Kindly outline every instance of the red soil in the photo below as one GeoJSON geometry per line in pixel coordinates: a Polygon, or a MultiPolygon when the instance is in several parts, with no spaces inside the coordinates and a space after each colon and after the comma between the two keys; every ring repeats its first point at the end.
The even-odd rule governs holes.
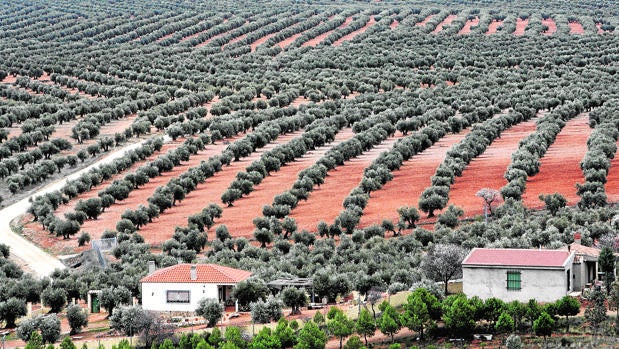
{"type": "Polygon", "coordinates": [[[431,185],[430,179],[444,159],[446,154],[452,146],[463,140],[465,136],[469,133],[470,128],[458,134],[451,134],[444,137],[429,148],[414,156],[408,161],[404,162],[400,169],[393,172],[393,180],[385,184],[382,189],[372,193],[360,221],[360,227],[366,227],[373,224],[380,224],[383,219],[391,219],[395,222],[398,218],[397,209],[402,206],[417,206],[418,199],[425,188],[431,185]]]}
{"type": "Polygon", "coordinates": [[[195,46],[197,48],[202,47],[207,45],[213,40],[223,36],[227,34],[229,32],[225,32],[215,35],[201,43],[195,46]]]}
{"type": "Polygon", "coordinates": [[[275,35],[276,35],[276,33],[272,33],[262,37],[257,40],[250,45],[251,51],[252,52],[254,52],[258,46],[262,44],[275,35]]]}
{"type": "Polygon", "coordinates": [[[451,24],[451,22],[457,18],[457,16],[455,15],[448,15],[441,23],[440,22],[432,32],[433,34],[437,34],[438,33],[442,30],[444,26],[451,24]]]}
{"type": "Polygon", "coordinates": [[[330,149],[334,146],[352,137],[354,134],[349,127],[339,132],[332,143],[308,152],[302,157],[284,166],[278,171],[265,178],[259,185],[254,187],[254,191],[248,196],[236,201],[233,207],[225,207],[223,211],[222,217],[218,220],[218,224],[225,224],[234,237],[242,237],[251,238],[254,229],[253,220],[256,217],[262,216],[262,209],[264,205],[271,204],[275,196],[278,195],[291,188],[297,178],[298,173],[314,164],[319,159],[330,149]]]}
{"type": "Polygon", "coordinates": [[[415,26],[424,26],[436,15],[432,14],[428,16],[427,16],[424,20],[415,24],[415,26]]]}
{"type": "Polygon", "coordinates": [[[601,28],[602,26],[602,24],[600,23],[596,23],[597,33],[600,34],[604,34],[605,31],[601,28]]]}
{"type": "Polygon", "coordinates": [[[514,126],[503,132],[500,138],[496,139],[491,145],[486,148],[485,152],[478,157],[472,160],[470,164],[466,167],[461,176],[457,177],[449,192],[450,200],[447,205],[453,204],[463,209],[466,217],[482,213],[482,200],[475,195],[481,188],[488,188],[498,190],[508,183],[503,176],[507,168],[511,162],[511,155],[518,149],[520,140],[536,130],[536,123],[537,119],[533,119],[514,126]]]}
{"type": "Polygon", "coordinates": [[[539,194],[549,194],[557,192],[563,195],[567,200],[567,205],[575,205],[579,200],[576,191],[575,183],[584,183],[584,177],[579,164],[587,151],[587,140],[592,130],[588,124],[588,114],[583,114],[565,123],[567,124],[558,135],[554,143],[549,147],[547,152],[541,160],[540,171],[537,175],[529,177],[522,199],[525,205],[530,208],[543,208],[543,203],[538,198],[539,194]]]}
{"type": "Polygon", "coordinates": [[[397,136],[391,137],[369,151],[328,172],[324,182],[320,187],[314,189],[307,201],[300,202],[297,207],[291,212],[290,217],[295,218],[299,230],[306,229],[310,231],[316,231],[316,225],[321,219],[331,224],[343,209],[342,203],[353,188],[357,187],[363,176],[364,169],[370,165],[377,156],[381,153],[389,150],[392,146],[403,135],[399,134],[397,136]]]}
{"type": "Polygon", "coordinates": [[[346,35],[339,39],[333,43],[333,46],[340,46],[343,42],[351,40],[356,36],[363,33],[372,26],[376,23],[375,18],[374,16],[371,16],[367,23],[361,28],[346,35]]]}
{"type": "MultiPolygon", "coordinates": [[[[311,27],[310,29],[308,29],[299,33],[295,34],[288,38],[276,44],[276,46],[278,46],[282,49],[284,49],[294,42],[296,39],[304,34],[308,31],[312,29],[311,27]]],[[[319,24],[323,23],[322,20],[319,24]]]]}
{"type": "Polygon", "coordinates": [[[549,30],[544,31],[543,34],[549,36],[555,33],[557,29],[555,21],[551,18],[546,18],[548,19],[542,19],[541,23],[549,28],[547,29],[549,30]]]}
{"type": "Polygon", "coordinates": [[[479,19],[480,18],[476,17],[475,18],[471,20],[467,20],[467,21],[460,31],[459,30],[458,35],[465,35],[470,34],[471,30],[471,29],[473,26],[477,26],[479,23],[479,19]]]}
{"type": "Polygon", "coordinates": [[[315,47],[319,44],[326,38],[334,31],[345,27],[349,25],[352,21],[352,16],[346,18],[344,22],[340,26],[333,30],[329,31],[326,32],[310,40],[309,40],[302,44],[303,47],[312,46],[310,47],[315,47]]]}
{"type": "Polygon", "coordinates": [[[516,23],[516,28],[513,34],[519,36],[524,35],[524,33],[528,24],[529,20],[528,18],[526,19],[517,18],[516,23]]]}
{"type": "MultiPolygon", "coordinates": [[[[211,28],[204,30],[199,32],[182,38],[179,42],[184,42],[192,39],[197,37],[202,34],[210,30],[211,28]]],[[[225,23],[229,20],[224,18],[223,23],[225,23]]]]}
{"type": "MultiPolygon", "coordinates": [[[[607,182],[605,188],[607,195],[608,202],[619,202],[619,154],[616,154],[614,158],[611,161],[611,166],[608,173],[607,178],[607,182]]],[[[617,142],[618,147],[619,146],[619,142],[617,142]]]]}
{"type": "MultiPolygon", "coordinates": [[[[174,168],[172,171],[166,172],[157,177],[153,178],[145,185],[131,192],[128,198],[122,201],[117,202],[110,207],[96,220],[88,220],[82,226],[82,230],[90,233],[93,238],[97,238],[107,229],[114,230],[117,222],[120,218],[121,214],[127,209],[131,209],[135,210],[140,204],[147,205],[147,197],[151,197],[157,187],[166,185],[170,179],[175,178],[186,171],[191,167],[199,165],[202,160],[207,160],[208,158],[221,153],[228,145],[221,142],[216,143],[218,144],[208,146],[197,154],[191,157],[190,160],[174,168]]],[[[162,231],[166,226],[161,226],[162,231]]],[[[144,236],[146,240],[150,242],[148,238],[144,236]]],[[[231,143],[235,139],[230,139],[231,143]]],[[[189,196],[196,193],[192,192],[189,196]]]]}
{"type": "Polygon", "coordinates": [[[175,226],[186,226],[188,216],[195,213],[199,212],[210,203],[215,203],[221,206],[221,195],[235,178],[237,172],[244,171],[246,167],[256,160],[258,160],[263,153],[274,148],[279,145],[284,144],[301,135],[303,131],[299,131],[289,134],[280,136],[276,141],[255,152],[250,156],[239,161],[233,162],[228,166],[224,166],[223,170],[217,173],[212,177],[207,179],[204,183],[198,185],[196,189],[187,195],[185,199],[163,213],[160,217],[153,220],[153,224],[149,224],[141,228],[140,233],[150,245],[158,245],[171,238],[174,232],[175,226]]]}
{"type": "Polygon", "coordinates": [[[399,21],[395,19],[394,19],[392,23],[390,25],[390,29],[396,29],[398,27],[399,23],[399,21]]]}
{"type": "Polygon", "coordinates": [[[489,25],[487,30],[486,35],[491,35],[496,33],[497,32],[497,28],[501,26],[503,23],[503,21],[502,20],[496,21],[498,20],[493,20],[489,25]]]}
{"type": "Polygon", "coordinates": [[[234,38],[227,43],[223,45],[222,46],[221,48],[222,50],[227,46],[244,39],[247,35],[248,34],[244,34],[234,38]]]}
{"type": "Polygon", "coordinates": [[[568,25],[570,29],[570,34],[576,34],[581,35],[585,33],[582,24],[578,22],[569,22],[568,25]]]}
{"type": "Polygon", "coordinates": [[[17,76],[14,76],[10,74],[8,74],[0,83],[5,84],[14,84],[17,80],[17,76]]]}

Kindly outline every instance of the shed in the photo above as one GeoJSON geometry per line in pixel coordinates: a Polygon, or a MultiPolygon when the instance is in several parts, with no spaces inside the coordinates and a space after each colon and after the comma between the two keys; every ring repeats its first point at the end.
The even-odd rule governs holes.
{"type": "Polygon", "coordinates": [[[474,248],[462,262],[463,272],[463,291],[468,297],[477,296],[483,299],[495,297],[507,302],[515,300],[525,302],[532,298],[542,302],[552,302],[568,294],[572,289],[572,265],[574,258],[574,252],[561,250],[505,249],[474,248]]]}

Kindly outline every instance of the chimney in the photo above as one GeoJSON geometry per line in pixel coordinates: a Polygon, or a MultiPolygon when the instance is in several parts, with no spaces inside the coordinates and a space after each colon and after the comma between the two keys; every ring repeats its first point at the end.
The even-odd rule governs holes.
{"type": "Polygon", "coordinates": [[[192,264],[190,270],[190,279],[194,281],[197,280],[197,266],[194,264],[192,264]]]}
{"type": "Polygon", "coordinates": [[[579,244],[580,246],[581,242],[581,233],[577,232],[575,233],[574,234],[574,242],[575,244],[579,244]]]}
{"type": "Polygon", "coordinates": [[[156,271],[156,268],[155,261],[148,261],[148,273],[149,275],[156,271]]]}

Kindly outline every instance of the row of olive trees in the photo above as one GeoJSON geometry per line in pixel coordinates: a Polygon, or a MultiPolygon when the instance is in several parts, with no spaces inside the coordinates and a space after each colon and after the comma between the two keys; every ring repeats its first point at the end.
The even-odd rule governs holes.
{"type": "Polygon", "coordinates": [[[613,159],[617,150],[616,142],[619,137],[619,120],[616,116],[617,105],[615,99],[607,102],[602,106],[589,114],[590,121],[590,125],[595,126],[587,142],[588,146],[588,150],[580,165],[585,178],[585,183],[581,184],[577,184],[577,192],[581,199],[579,206],[587,208],[606,205],[607,200],[605,190],[606,177],[611,166],[611,159],[613,159]]]}
{"type": "Polygon", "coordinates": [[[534,110],[526,108],[520,108],[519,110],[506,113],[487,120],[472,130],[464,139],[449,150],[443,162],[440,164],[431,180],[432,185],[424,190],[419,200],[419,208],[430,216],[433,216],[435,210],[439,210],[444,208],[449,200],[449,191],[451,186],[454,182],[456,176],[460,176],[472,159],[482,154],[487,147],[497,138],[500,137],[501,132],[514,125],[530,118],[535,114],[534,110]]]}
{"type": "Polygon", "coordinates": [[[551,112],[544,116],[537,122],[536,131],[521,140],[518,150],[512,154],[512,160],[504,176],[508,183],[501,189],[501,193],[504,198],[511,198],[519,200],[524,192],[527,178],[538,173],[541,159],[558,134],[565,125],[565,122],[576,116],[584,110],[583,103],[577,101],[559,106],[551,112]]]}

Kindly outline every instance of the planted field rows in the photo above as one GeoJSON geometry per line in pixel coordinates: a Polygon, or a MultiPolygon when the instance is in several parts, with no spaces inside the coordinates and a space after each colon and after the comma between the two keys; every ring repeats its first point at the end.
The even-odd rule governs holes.
{"type": "Polygon", "coordinates": [[[389,138],[373,148],[359,156],[328,172],[323,184],[313,190],[310,195],[307,201],[300,202],[296,208],[292,210],[289,216],[295,219],[299,230],[306,229],[310,231],[316,231],[316,225],[321,219],[329,223],[333,222],[343,208],[342,204],[345,199],[353,188],[357,187],[363,176],[365,168],[369,166],[381,153],[390,149],[397,140],[403,137],[399,132],[397,135],[389,138]]]}
{"type": "Polygon", "coordinates": [[[398,218],[397,209],[402,206],[416,206],[423,190],[431,184],[431,178],[440,164],[442,163],[448,151],[456,144],[463,140],[470,131],[469,128],[457,134],[449,134],[427,149],[418,154],[413,156],[410,160],[403,163],[399,170],[392,172],[394,179],[386,183],[380,190],[373,192],[365,208],[360,220],[360,227],[366,227],[373,224],[380,224],[383,219],[389,219],[395,222],[398,218]]]}
{"type": "MultiPolygon", "coordinates": [[[[237,172],[244,171],[246,167],[256,160],[260,159],[263,153],[273,149],[279,145],[284,144],[301,135],[303,131],[299,131],[279,136],[277,140],[254,152],[249,156],[233,162],[228,166],[224,166],[221,171],[217,172],[203,183],[197,185],[196,189],[188,194],[183,201],[177,202],[175,206],[167,210],[157,218],[153,219],[153,223],[148,224],[140,229],[140,234],[145,238],[146,242],[152,245],[158,245],[171,238],[176,226],[186,226],[188,217],[193,214],[199,212],[210,203],[214,203],[221,206],[223,205],[220,198],[222,194],[236,177],[237,172]]],[[[209,157],[202,157],[203,160],[209,157]]]]}
{"type": "Polygon", "coordinates": [[[511,162],[511,155],[518,149],[520,140],[524,138],[535,131],[537,118],[520,123],[502,132],[500,137],[490,144],[484,153],[472,160],[462,173],[461,177],[456,177],[455,181],[451,188],[449,195],[450,199],[448,205],[455,205],[463,209],[466,216],[472,216],[483,212],[482,201],[476,194],[480,189],[485,188],[500,190],[508,181],[502,176],[511,162]]]}
{"type": "Polygon", "coordinates": [[[425,19],[420,22],[416,23],[415,26],[424,26],[436,15],[434,14],[430,14],[432,15],[428,15],[425,19]]]}
{"type": "Polygon", "coordinates": [[[469,19],[458,33],[460,35],[467,35],[471,33],[471,28],[476,26],[479,25],[480,19],[479,21],[479,17],[475,17],[474,19],[469,19]]]}
{"type": "Polygon", "coordinates": [[[333,46],[340,46],[343,42],[352,40],[353,39],[358,35],[363,33],[372,26],[376,23],[375,17],[374,16],[370,16],[370,18],[367,23],[363,27],[352,32],[344,36],[333,43],[333,46]]]}
{"type": "Polygon", "coordinates": [[[557,192],[565,197],[568,205],[574,205],[581,199],[577,196],[575,183],[584,183],[584,176],[580,167],[580,163],[587,151],[587,140],[592,130],[588,123],[588,114],[583,114],[565,123],[567,124],[558,135],[554,143],[549,147],[547,152],[542,159],[538,174],[528,178],[525,191],[522,196],[522,200],[526,207],[538,209],[544,207],[543,202],[537,197],[541,194],[551,194],[557,192]]]}
{"type": "Polygon", "coordinates": [[[436,26],[436,27],[432,32],[432,34],[437,34],[442,31],[443,27],[446,26],[450,25],[457,17],[456,15],[450,14],[440,23],[436,26]]]}
{"type": "Polygon", "coordinates": [[[334,29],[326,32],[320,35],[319,35],[312,39],[307,41],[300,46],[304,47],[315,47],[328,37],[331,33],[338,29],[341,29],[347,27],[353,20],[352,16],[348,16],[345,20],[341,25],[334,29]]]}
{"type": "Polygon", "coordinates": [[[256,217],[262,216],[262,210],[263,206],[272,202],[274,197],[291,188],[294,183],[297,179],[297,174],[301,171],[313,165],[316,161],[322,157],[332,148],[342,142],[351,138],[355,135],[350,128],[346,128],[336,134],[334,141],[324,146],[308,152],[302,157],[281,167],[279,171],[272,173],[268,176],[258,185],[254,187],[254,191],[247,196],[235,201],[234,206],[224,208],[221,218],[217,220],[217,224],[225,224],[233,237],[243,237],[250,238],[254,229],[253,220],[256,217]]]}

